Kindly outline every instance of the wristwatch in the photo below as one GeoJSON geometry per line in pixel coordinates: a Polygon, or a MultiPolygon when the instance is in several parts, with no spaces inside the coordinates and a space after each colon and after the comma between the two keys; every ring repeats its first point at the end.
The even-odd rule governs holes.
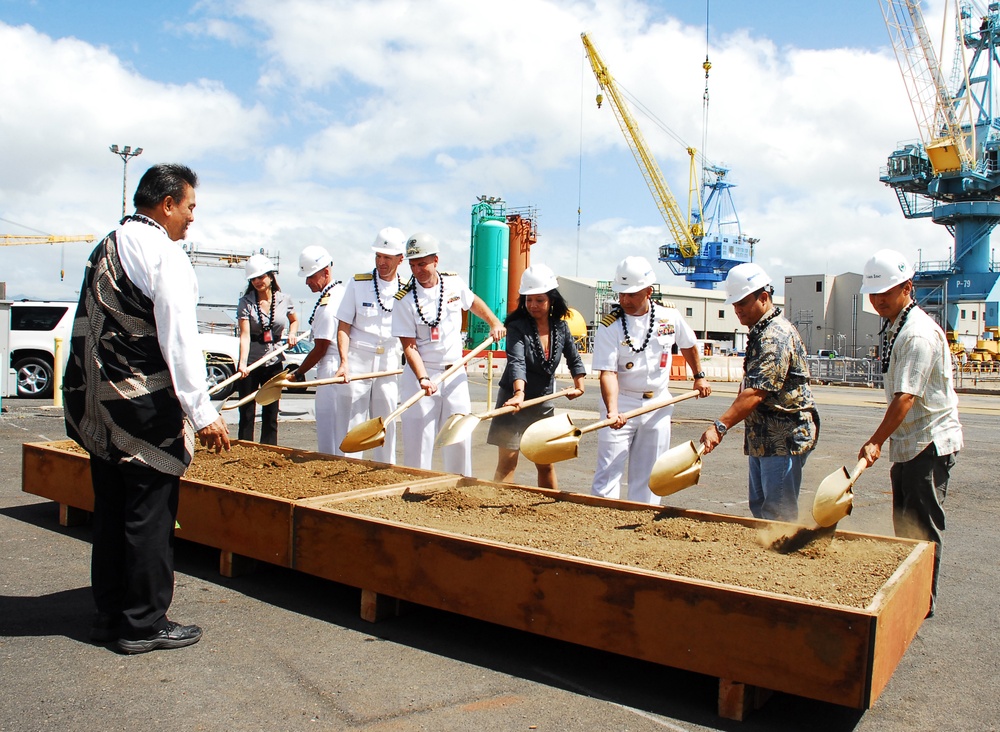
{"type": "Polygon", "coordinates": [[[702,379],[706,377],[706,373],[704,371],[700,371],[695,374],[694,375],[694,380],[702,379]]]}
{"type": "Polygon", "coordinates": [[[720,437],[724,437],[728,430],[728,428],[718,419],[714,420],[714,425],[716,429],[720,436],[720,437]]]}

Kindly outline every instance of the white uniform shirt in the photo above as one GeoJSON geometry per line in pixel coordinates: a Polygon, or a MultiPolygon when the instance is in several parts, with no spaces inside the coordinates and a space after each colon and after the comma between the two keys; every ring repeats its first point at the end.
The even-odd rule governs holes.
{"type": "Polygon", "coordinates": [[[315,311],[311,328],[311,339],[314,343],[318,340],[327,340],[331,342],[326,352],[317,365],[317,375],[321,378],[332,376],[334,371],[339,367],[339,354],[336,343],[339,324],[336,314],[344,296],[345,289],[343,285],[338,283],[329,289],[326,294],[321,297],[315,311]]]}
{"type": "Polygon", "coordinates": [[[351,324],[350,339],[352,348],[356,346],[368,350],[374,350],[381,347],[384,353],[400,352],[401,348],[398,339],[392,333],[392,312],[396,303],[394,297],[400,287],[399,277],[395,277],[390,281],[378,280],[378,293],[375,288],[377,273],[358,274],[347,283],[344,294],[336,313],[339,322],[351,324]]]}
{"type": "Polygon", "coordinates": [[[640,316],[630,316],[623,313],[607,326],[603,320],[595,336],[592,366],[593,372],[604,371],[617,372],[619,392],[631,396],[641,398],[644,393],[652,391],[655,397],[667,389],[670,377],[671,352],[674,344],[680,349],[690,348],[697,344],[695,333],[674,308],[651,303],[650,311],[640,316]],[[651,313],[653,320],[653,329],[645,349],[637,353],[626,343],[623,319],[627,324],[629,340],[636,349],[642,346],[649,328],[651,313]]]}
{"type": "Polygon", "coordinates": [[[913,307],[894,342],[889,368],[883,379],[887,402],[891,402],[897,392],[917,396],[902,423],[891,436],[889,454],[891,462],[903,462],[911,460],[933,442],[939,455],[946,455],[959,451],[963,446],[963,435],[958,416],[958,398],[953,386],[951,356],[944,333],[934,320],[918,307],[913,307]]]}
{"type": "Polygon", "coordinates": [[[118,229],[118,251],[126,277],[154,302],[154,316],[160,349],[168,367],[180,405],[195,429],[199,430],[213,423],[219,416],[208,393],[206,365],[197,327],[196,307],[198,302],[198,284],[191,262],[179,243],[172,241],[161,226],[130,219],[118,229]]]}
{"type": "Polygon", "coordinates": [[[439,272],[438,276],[443,284],[443,299],[437,340],[432,340],[432,329],[423,321],[434,322],[437,317],[440,290],[440,284],[425,289],[414,280],[412,289],[396,301],[393,311],[392,336],[416,338],[416,346],[423,362],[432,367],[450,364],[461,359],[463,354],[462,321],[462,311],[471,309],[475,295],[459,276],[439,272]],[[424,319],[418,314],[414,300],[414,290],[424,319]]]}

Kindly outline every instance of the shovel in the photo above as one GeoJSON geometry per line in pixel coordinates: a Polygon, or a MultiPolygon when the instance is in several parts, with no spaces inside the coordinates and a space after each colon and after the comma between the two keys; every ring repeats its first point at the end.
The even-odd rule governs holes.
{"type": "Polygon", "coordinates": [[[705,451],[705,445],[701,443],[696,447],[694,441],[689,441],[677,445],[661,455],[654,464],[649,481],[649,488],[655,494],[662,497],[670,495],[698,483],[702,466],[702,457],[705,451]]]}
{"type": "MultiPolygon", "coordinates": [[[[282,345],[270,351],[247,367],[248,372],[252,371],[273,358],[277,355],[282,353],[290,347],[287,341],[282,345]]],[[[229,385],[242,378],[238,370],[236,373],[209,389],[209,395],[217,393],[229,385]]],[[[308,334],[309,330],[297,336],[300,340],[308,334]]]]}
{"type": "Polygon", "coordinates": [[[849,471],[845,465],[825,478],[817,489],[812,512],[816,527],[802,527],[788,535],[780,537],[771,543],[770,548],[781,553],[789,553],[801,549],[819,539],[832,540],[838,521],[850,514],[853,506],[853,495],[852,488],[858,477],[867,467],[867,461],[860,458],[853,471],[849,471]]]}
{"type": "Polygon", "coordinates": [[[822,527],[832,526],[851,513],[853,505],[853,494],[852,487],[860,475],[867,467],[867,461],[860,458],[853,471],[849,471],[845,465],[825,478],[821,483],[816,493],[812,511],[813,517],[817,524],[822,527]]]}
{"type": "MultiPolygon", "coordinates": [[[[570,417],[564,414],[541,420],[529,426],[522,435],[520,450],[528,459],[537,464],[549,464],[577,457],[579,440],[582,435],[611,425],[615,420],[607,419],[596,422],[581,429],[575,426],[570,417]]],[[[622,414],[628,419],[699,395],[698,390],[692,390],[664,401],[654,402],[622,414]]]]}
{"type": "MultiPolygon", "coordinates": [[[[278,400],[284,387],[301,389],[337,383],[344,383],[346,379],[342,376],[332,377],[310,381],[291,381],[287,378],[291,374],[291,369],[277,375],[264,384],[256,393],[255,400],[257,404],[264,405],[270,404],[278,400]]],[[[352,376],[351,381],[377,378],[401,374],[403,369],[396,369],[387,371],[364,373],[352,376]]]]}
{"type": "MultiPolygon", "coordinates": [[[[348,431],[340,445],[340,450],[345,453],[359,452],[381,446],[385,439],[385,426],[422,398],[427,393],[420,387],[417,392],[405,401],[399,407],[384,418],[378,417],[363,422],[348,431]]],[[[443,372],[432,379],[432,383],[437,387],[460,369],[465,367],[468,362],[494,342],[493,336],[489,337],[469,352],[460,360],[443,372]]]]}
{"type": "MultiPolygon", "coordinates": [[[[510,406],[504,406],[487,411],[480,414],[452,414],[445,422],[436,439],[435,444],[438,448],[457,443],[470,436],[480,422],[502,415],[518,411],[518,407],[510,406]]],[[[520,406],[521,410],[575,392],[576,388],[568,388],[557,392],[524,401],[520,406]]]]}

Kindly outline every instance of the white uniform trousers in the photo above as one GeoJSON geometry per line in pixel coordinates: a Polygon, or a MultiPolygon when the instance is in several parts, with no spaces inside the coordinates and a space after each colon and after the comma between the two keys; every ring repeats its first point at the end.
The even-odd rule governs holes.
{"type": "MultiPolygon", "coordinates": [[[[660,497],[651,492],[648,485],[653,466],[658,456],[670,448],[670,438],[672,405],[629,419],[621,429],[616,430],[606,427],[598,431],[598,452],[597,465],[592,486],[592,493],[597,496],[619,498],[622,478],[628,460],[627,500],[653,504],[659,503],[660,497]]],[[[645,405],[650,401],[620,393],[618,398],[619,412],[627,412],[645,405]]],[[[601,419],[607,418],[606,409],[602,406],[601,419]]],[[[653,399],[666,399],[665,391],[653,399]]]]}
{"type": "MultiPolygon", "coordinates": [[[[315,408],[316,418],[317,450],[321,453],[338,456],[343,456],[339,446],[347,432],[339,429],[335,418],[336,408],[335,402],[337,385],[327,384],[316,388],[315,408]]],[[[339,357],[334,350],[334,356],[327,355],[323,357],[316,366],[318,379],[332,378],[339,368],[339,357]]],[[[335,350],[335,344],[330,346],[335,350]]]]}
{"type": "MultiPolygon", "coordinates": [[[[400,416],[403,441],[403,464],[409,467],[431,469],[435,439],[446,419],[454,413],[468,414],[472,411],[466,371],[462,369],[441,385],[433,396],[422,398],[400,416]]],[[[471,440],[471,435],[461,442],[441,448],[444,471],[468,476],[472,476],[471,440]]],[[[403,392],[404,402],[420,388],[410,368],[404,371],[403,392]]],[[[434,378],[444,371],[443,367],[437,367],[425,365],[429,377],[434,378]]]]}
{"type": "MultiPolygon", "coordinates": [[[[349,430],[369,419],[388,416],[397,407],[399,392],[397,376],[352,381],[345,385],[338,384],[333,386],[335,397],[335,418],[338,434],[346,435],[349,430]]],[[[378,354],[374,351],[352,344],[348,354],[348,364],[350,375],[389,370],[398,367],[399,359],[398,352],[378,354]]],[[[371,451],[373,460],[389,464],[396,464],[396,420],[385,425],[385,439],[383,444],[371,451]]],[[[346,453],[347,457],[362,458],[363,452],[346,453]]]]}

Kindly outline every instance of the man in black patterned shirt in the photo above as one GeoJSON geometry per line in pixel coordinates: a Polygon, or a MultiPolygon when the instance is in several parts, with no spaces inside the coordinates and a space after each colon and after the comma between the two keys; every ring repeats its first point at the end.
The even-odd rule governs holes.
{"type": "Polygon", "coordinates": [[[727,304],[732,304],[741,323],[749,328],[744,370],[744,379],[739,393],[730,407],[701,437],[706,453],[711,452],[722,440],[728,430],[741,421],[745,421],[744,453],[749,457],[749,507],[754,517],[793,522],[798,519],[798,500],[803,466],[809,454],[815,447],[819,432],[819,416],[808,384],[809,376],[804,347],[795,329],[773,304],[771,278],[755,263],[744,263],[731,269],[726,280],[727,304]]]}

